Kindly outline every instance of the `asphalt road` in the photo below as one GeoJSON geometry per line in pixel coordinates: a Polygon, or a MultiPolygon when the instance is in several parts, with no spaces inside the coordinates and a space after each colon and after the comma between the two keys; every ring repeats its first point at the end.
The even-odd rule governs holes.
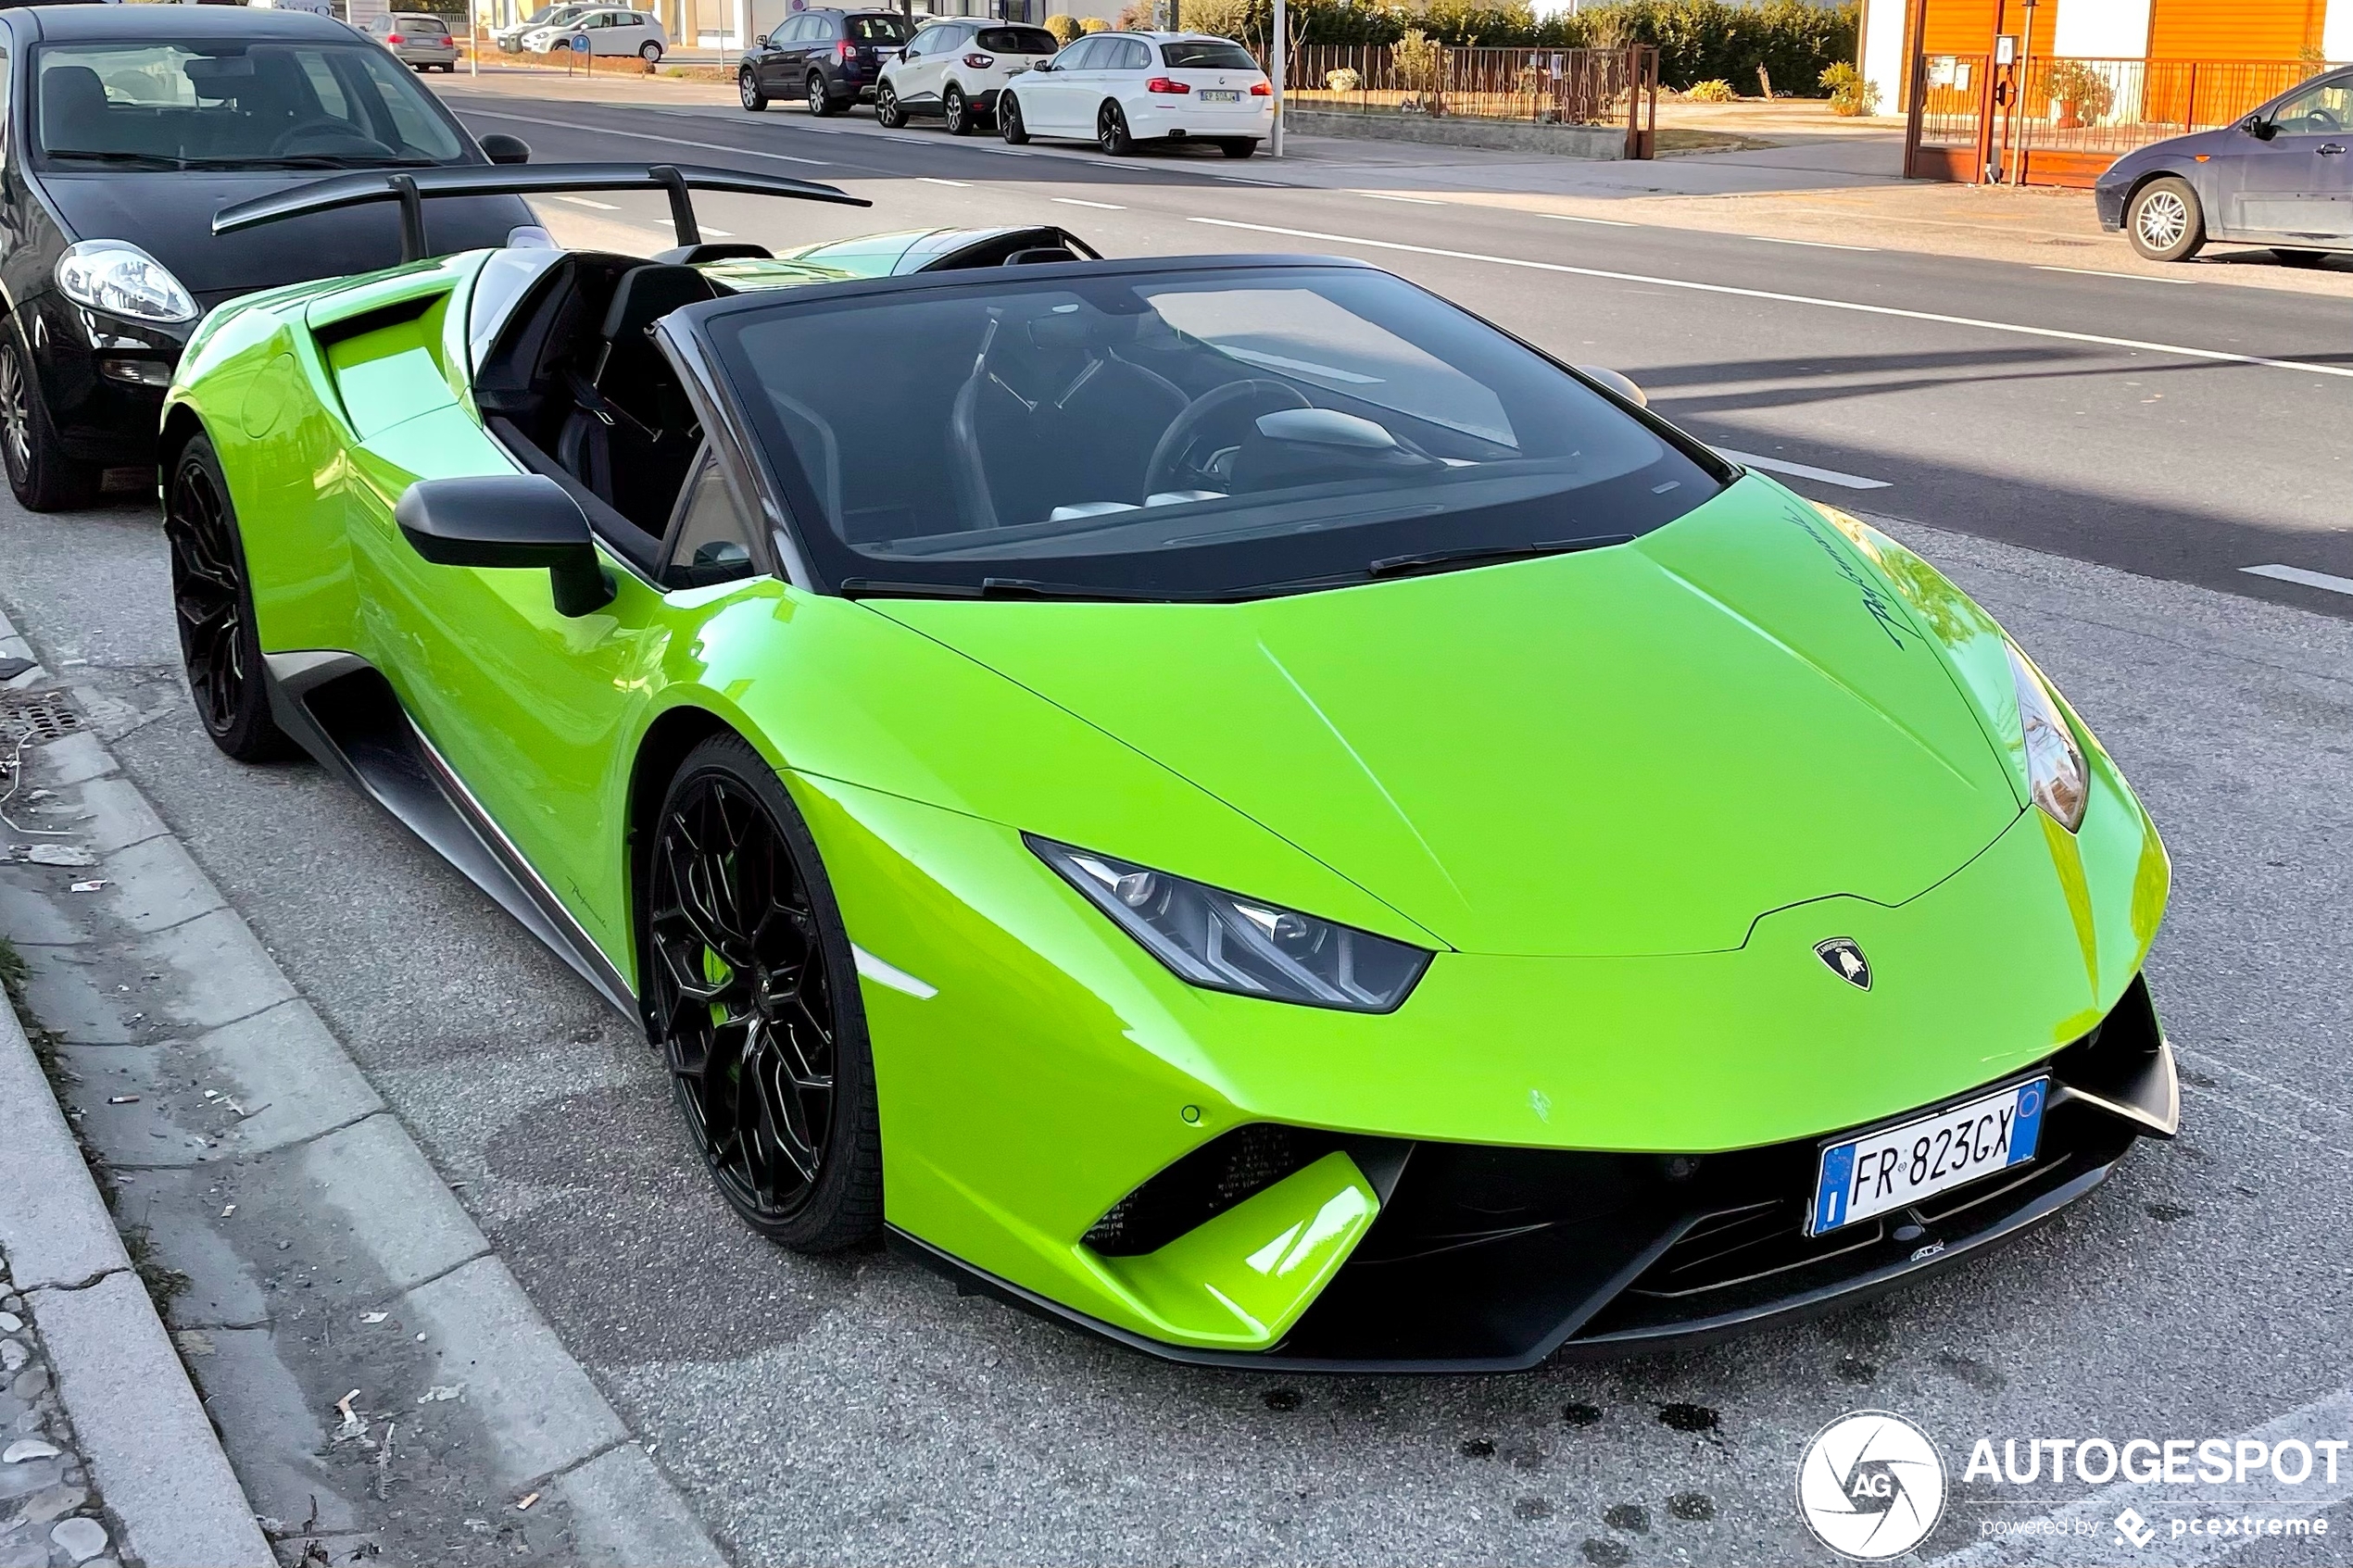
{"type": "MultiPolygon", "coordinates": [[[[1762,1562],[1830,1560],[1796,1519],[1791,1488],[1807,1436],[1852,1408],[1898,1411],[1936,1438],[1957,1486],[1930,1557],[2086,1489],[1961,1482],[1974,1438],[2233,1436],[2353,1385],[2353,1222],[2341,1200],[2353,1139],[2344,1055],[2353,1026],[2353,598],[2245,576],[2240,566],[2276,561],[2353,576],[2344,525],[2346,379],[1677,286],[1691,282],[2322,364],[2342,324],[2314,300],[1614,229],[1231,183],[1271,169],[1170,160],[1162,174],[802,125],[799,115],[678,117],[504,101],[496,112],[766,149],[876,200],[872,213],[711,200],[712,225],[774,240],[916,224],[1062,219],[1112,252],[1288,248],[1305,241],[1192,221],[1214,218],[1629,274],[1648,282],[1397,251],[1378,257],[1567,356],[1626,369],[1701,433],[1735,448],[1889,483],[1869,492],[1796,481],[1825,499],[1941,525],[1906,531],[2032,647],[2142,788],[2176,857],[2176,898],[2150,977],[2189,1072],[2183,1139],[2137,1149],[2109,1185],[2029,1241],[1943,1278],[1814,1322],[1691,1350],[1504,1378],[1269,1380],[1164,1366],[1024,1317],[880,1253],[822,1262],[778,1252],[736,1226],[706,1186],[644,1047],[569,972],[399,828],[306,766],[239,769],[205,742],[179,688],[160,536],[144,507],[38,519],[0,501],[0,601],[94,709],[122,762],[368,1070],[575,1354],[742,1562],[1015,1561],[1762,1562]]],[[[483,118],[477,127],[523,132],[543,157],[626,156],[650,144],[483,118]]],[[[2265,1562],[2342,1562],[2353,1512],[2336,1507],[2329,1541],[2259,1547],[2265,1562]]],[[[578,218],[657,244],[655,206],[620,197],[578,218]]]]}

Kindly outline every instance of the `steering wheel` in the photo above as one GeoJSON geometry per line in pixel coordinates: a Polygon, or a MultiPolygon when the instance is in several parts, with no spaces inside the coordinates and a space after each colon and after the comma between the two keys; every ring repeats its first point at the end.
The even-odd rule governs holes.
{"type": "Polygon", "coordinates": [[[1287,383],[1254,378],[1227,383],[1192,400],[1177,415],[1157,443],[1146,469],[1145,495],[1181,489],[1215,487],[1212,485],[1185,485],[1176,483],[1180,478],[1212,479],[1191,455],[1203,437],[1237,430],[1233,439],[1218,442],[1219,446],[1232,445],[1260,414],[1312,407],[1306,397],[1287,383]]]}
{"type": "Polygon", "coordinates": [[[2316,107],[2307,110],[2304,117],[2306,132],[2310,133],[2335,133],[2343,129],[2342,123],[2333,112],[2322,107],[2316,107]]]}
{"type": "Polygon", "coordinates": [[[305,154],[326,156],[347,153],[368,156],[390,156],[392,149],[342,120],[332,117],[322,116],[296,122],[273,138],[269,150],[271,156],[296,156],[305,154]]]}

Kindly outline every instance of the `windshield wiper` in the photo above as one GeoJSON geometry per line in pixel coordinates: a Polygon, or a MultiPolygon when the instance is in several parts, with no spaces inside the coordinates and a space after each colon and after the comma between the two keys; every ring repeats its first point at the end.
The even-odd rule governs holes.
{"type": "Polygon", "coordinates": [[[297,154],[271,156],[200,157],[182,159],[182,167],[196,169],[356,169],[438,167],[434,160],[389,156],[297,154]]]}
{"type": "Polygon", "coordinates": [[[165,155],[117,150],[66,148],[43,148],[44,156],[50,158],[69,158],[117,164],[134,164],[145,167],[177,169],[186,168],[185,160],[165,155]]]}
{"type": "Polygon", "coordinates": [[[1521,545],[1475,546],[1381,558],[1369,563],[1365,570],[1367,576],[1378,577],[1405,574],[1427,570],[1572,553],[1627,543],[1635,536],[1625,533],[1521,545]]]}

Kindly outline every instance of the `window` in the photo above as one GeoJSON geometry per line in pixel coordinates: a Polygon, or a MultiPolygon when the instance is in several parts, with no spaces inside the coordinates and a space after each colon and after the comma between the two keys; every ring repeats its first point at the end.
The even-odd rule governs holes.
{"type": "Polygon", "coordinates": [[[2290,134],[2335,134],[2353,128],[2353,76],[2339,76],[2310,84],[2282,104],[2272,118],[2281,131],[2290,134]]]}
{"type": "Polygon", "coordinates": [[[820,17],[805,14],[792,21],[785,36],[787,42],[796,43],[813,41],[820,36],[824,29],[824,20],[820,17]]]}
{"type": "Polygon", "coordinates": [[[1106,47],[1106,41],[1093,38],[1086,38],[1078,41],[1062,53],[1053,63],[1055,69],[1062,71],[1082,71],[1099,69],[1096,63],[1106,47]]]}
{"type": "Polygon", "coordinates": [[[683,512],[670,556],[665,580],[677,586],[695,586],[732,580],[751,574],[752,565],[742,521],[716,454],[707,443],[694,464],[679,502],[683,512]]]}
{"type": "Polygon", "coordinates": [[[449,119],[405,67],[380,49],[368,44],[221,42],[55,43],[41,45],[35,56],[33,128],[44,161],[69,169],[89,162],[146,161],[158,168],[265,168],[330,156],[347,167],[463,162],[464,147],[449,119]]]}
{"type": "Polygon", "coordinates": [[[1237,44],[1221,40],[1180,40],[1161,45],[1162,57],[1167,68],[1255,71],[1259,69],[1256,60],[1237,44]]]}
{"type": "Polygon", "coordinates": [[[624,13],[615,13],[611,19],[613,26],[627,28],[642,28],[645,20],[643,16],[633,11],[624,13]]]}
{"type": "Polygon", "coordinates": [[[423,36],[446,36],[447,31],[446,24],[439,18],[422,16],[405,16],[397,19],[397,25],[406,32],[412,32],[423,36]]]}
{"type": "Polygon", "coordinates": [[[858,43],[893,46],[905,43],[910,36],[910,26],[902,18],[879,15],[862,15],[848,19],[848,36],[858,43]]]}
{"type": "Polygon", "coordinates": [[[1052,34],[1040,28],[1020,27],[995,27],[982,31],[977,37],[978,47],[986,52],[1030,56],[1052,55],[1058,47],[1052,34]]]}
{"type": "Polygon", "coordinates": [[[1151,62],[1151,46],[1139,40],[1129,39],[1122,41],[1116,59],[1104,69],[1126,70],[1141,70],[1149,69],[1151,62]]]}

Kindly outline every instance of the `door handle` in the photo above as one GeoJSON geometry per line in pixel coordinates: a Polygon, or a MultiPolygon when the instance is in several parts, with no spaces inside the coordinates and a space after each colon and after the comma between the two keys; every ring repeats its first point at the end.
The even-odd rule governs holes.
{"type": "Polygon", "coordinates": [[[2343,156],[2347,150],[2344,144],[2329,143],[2322,145],[2317,150],[2319,156],[2343,156]]]}

